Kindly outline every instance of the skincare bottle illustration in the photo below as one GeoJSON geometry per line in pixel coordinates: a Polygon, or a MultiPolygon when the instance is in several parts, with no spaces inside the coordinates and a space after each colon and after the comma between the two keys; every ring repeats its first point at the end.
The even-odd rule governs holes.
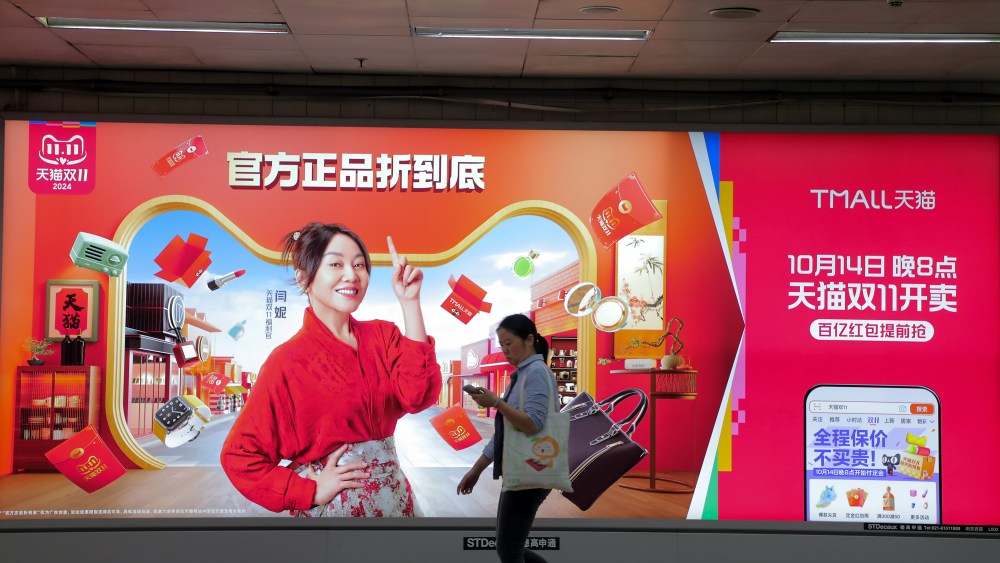
{"type": "Polygon", "coordinates": [[[228,333],[234,340],[238,340],[244,335],[245,331],[245,326],[248,320],[242,320],[229,329],[228,333]]]}

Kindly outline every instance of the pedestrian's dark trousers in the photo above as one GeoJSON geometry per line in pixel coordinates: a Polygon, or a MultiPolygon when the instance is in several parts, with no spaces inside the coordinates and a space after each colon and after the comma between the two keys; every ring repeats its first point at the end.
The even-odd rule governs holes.
{"type": "Polygon", "coordinates": [[[550,489],[527,489],[517,491],[505,491],[501,493],[498,507],[497,524],[497,552],[502,563],[545,563],[546,559],[524,547],[538,509],[550,492],[550,489]]]}

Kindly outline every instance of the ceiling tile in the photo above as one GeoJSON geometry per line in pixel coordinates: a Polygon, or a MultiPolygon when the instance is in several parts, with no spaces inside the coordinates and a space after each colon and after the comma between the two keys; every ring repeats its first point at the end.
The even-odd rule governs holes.
{"type": "Polygon", "coordinates": [[[246,17],[279,16],[279,11],[273,0],[240,0],[236,3],[232,0],[142,0],[146,7],[164,19],[173,19],[162,17],[164,13],[181,14],[186,13],[190,16],[181,18],[180,21],[194,20],[203,18],[205,13],[223,15],[228,17],[224,20],[207,20],[211,21],[260,21],[241,19],[246,17]]]}
{"type": "Polygon", "coordinates": [[[529,56],[525,62],[523,74],[527,76],[624,76],[635,61],[633,57],[625,57],[563,56],[541,55],[539,56],[529,56]]]}
{"type": "MultiPolygon", "coordinates": [[[[70,9],[89,10],[98,11],[115,9],[129,11],[144,11],[148,9],[143,0],[88,0],[84,1],[76,0],[16,0],[16,4],[35,16],[34,12],[40,10],[49,12],[70,9]]],[[[55,12],[47,14],[36,14],[41,15],[55,16],[55,12]]]]}
{"type": "Polygon", "coordinates": [[[174,32],[148,32],[144,31],[80,29],[54,29],[49,32],[73,44],[103,45],[112,46],[123,46],[130,47],[134,46],[167,47],[182,46],[183,36],[190,33],[174,32]]]}
{"type": "Polygon", "coordinates": [[[690,22],[668,21],[663,21],[656,27],[650,41],[667,40],[699,40],[744,41],[749,40],[766,41],[781,27],[773,22],[733,21],[694,21],[690,22]]]}
{"type": "Polygon", "coordinates": [[[201,67],[202,63],[195,56],[191,50],[185,47],[154,47],[134,46],[126,49],[118,46],[80,44],[75,46],[100,66],[107,68],[149,68],[153,69],[170,68],[182,68],[201,67]]]}
{"type": "Polygon", "coordinates": [[[764,43],[753,54],[757,59],[764,58],[780,61],[788,59],[835,59],[848,58],[852,60],[869,55],[871,51],[870,46],[859,44],[819,44],[805,43],[801,44],[793,43],[764,43]]]}
{"type": "Polygon", "coordinates": [[[33,17],[61,17],[107,19],[130,19],[147,20],[156,18],[140,0],[90,0],[83,2],[72,0],[17,0],[17,5],[33,17]]]}
{"type": "Polygon", "coordinates": [[[317,36],[299,36],[299,41],[310,65],[318,72],[328,72],[334,69],[354,69],[359,67],[358,58],[368,59],[364,62],[364,68],[385,71],[390,68],[397,72],[405,72],[413,67],[416,62],[411,37],[374,37],[331,35],[317,36]]]}
{"type": "Polygon", "coordinates": [[[257,71],[262,72],[310,73],[312,69],[306,57],[301,51],[295,50],[261,49],[219,49],[203,48],[194,50],[196,57],[208,68],[219,70],[257,71]]]}
{"type": "Polygon", "coordinates": [[[656,77],[674,78],[709,77],[718,74],[722,76],[734,76],[744,59],[739,57],[662,57],[646,58],[640,57],[630,69],[630,76],[651,78],[656,77]]]}
{"type": "Polygon", "coordinates": [[[817,0],[804,3],[801,9],[788,21],[793,25],[802,25],[816,22],[848,24],[858,22],[886,24],[902,24],[919,22],[928,16],[938,2],[910,1],[899,7],[889,6],[886,1],[856,0],[817,0]]]}
{"type": "Polygon", "coordinates": [[[970,1],[958,1],[954,0],[950,2],[938,3],[933,3],[921,22],[936,25],[960,24],[964,25],[981,26],[991,28],[992,32],[996,32],[1000,19],[1000,3],[994,0],[970,1]]]}
{"type": "Polygon", "coordinates": [[[256,13],[227,10],[214,11],[166,10],[160,10],[154,12],[157,17],[152,18],[165,21],[196,21],[219,22],[248,22],[281,23],[285,21],[282,15],[276,11],[272,13],[256,13]]]}
{"type": "Polygon", "coordinates": [[[92,62],[66,42],[56,36],[49,30],[42,28],[15,27],[4,29],[0,36],[0,64],[35,65],[43,65],[92,66],[92,62]]]}
{"type": "Polygon", "coordinates": [[[407,0],[406,4],[410,16],[417,17],[487,18],[531,18],[535,17],[540,2],[536,0],[504,0],[500,1],[478,0],[407,0]]]}
{"type": "Polygon", "coordinates": [[[598,21],[559,19],[543,19],[537,18],[535,22],[534,28],[539,29],[570,29],[593,30],[652,30],[660,23],[659,20],[602,20],[598,21]]]}
{"type": "Polygon", "coordinates": [[[599,41],[577,40],[530,40],[528,47],[528,56],[541,55],[572,55],[577,56],[584,55],[618,57],[623,56],[634,57],[645,47],[646,41],[599,41]]]}
{"type": "Polygon", "coordinates": [[[299,41],[291,34],[248,34],[226,33],[180,33],[180,44],[196,49],[209,48],[263,50],[269,49],[280,50],[301,50],[299,41]]]}
{"type": "MultiPolygon", "coordinates": [[[[815,0],[765,0],[743,1],[701,0],[674,0],[662,19],[666,21],[684,22],[705,21],[713,21],[723,23],[780,22],[787,21],[800,11],[805,4],[815,3],[815,0]],[[708,11],[718,8],[735,7],[752,7],[761,11],[752,18],[744,20],[729,20],[721,19],[711,15],[708,11]]],[[[882,7],[886,7],[883,0],[882,7]]],[[[870,3],[874,0],[866,0],[870,3]]]]}
{"type": "Polygon", "coordinates": [[[603,0],[590,1],[584,0],[546,0],[538,3],[537,17],[543,19],[576,19],[584,21],[630,20],[654,20],[659,21],[664,15],[672,0],[617,0],[610,2],[603,0]],[[579,11],[582,7],[595,5],[611,5],[621,8],[620,12],[608,14],[585,14],[579,11]]]}
{"type": "Polygon", "coordinates": [[[471,69],[475,69],[475,74],[483,76],[520,76],[524,63],[524,54],[513,54],[487,53],[480,50],[472,51],[460,49],[453,49],[449,51],[430,53],[417,51],[417,69],[420,74],[469,75],[471,69]]]}
{"type": "Polygon", "coordinates": [[[410,16],[410,25],[414,27],[472,28],[503,29],[529,29],[533,27],[534,18],[464,18],[442,17],[414,17],[410,16]]]}
{"type": "MultiPolygon", "coordinates": [[[[761,49],[749,57],[740,65],[739,70],[754,75],[785,78],[817,79],[825,77],[838,78],[844,72],[851,69],[858,62],[858,52],[852,49],[844,50],[811,50],[806,49],[786,52],[783,56],[766,55],[767,49],[761,49]]],[[[798,45],[808,47],[825,47],[820,45],[798,45]]]]}
{"type": "Polygon", "coordinates": [[[499,57],[515,56],[522,58],[526,55],[530,40],[516,39],[489,40],[461,38],[413,38],[414,51],[420,56],[435,55],[446,55],[458,52],[474,55],[478,57],[487,57],[494,53],[499,57]]]}
{"type": "Polygon", "coordinates": [[[22,10],[5,0],[0,0],[0,26],[0,30],[4,27],[34,27],[38,28],[42,27],[41,23],[22,10]]]}
{"type": "Polygon", "coordinates": [[[402,36],[410,36],[410,25],[405,12],[400,10],[382,11],[369,9],[367,4],[356,3],[356,7],[337,11],[312,9],[308,10],[282,9],[282,14],[293,33],[310,35],[329,34],[345,35],[402,36]]]}
{"type": "Polygon", "coordinates": [[[883,46],[772,45],[766,41],[778,30],[994,33],[1000,20],[1000,0],[907,0],[901,8],[888,7],[884,0],[618,0],[619,13],[589,16],[578,12],[587,0],[29,0],[0,0],[0,62],[9,65],[86,66],[94,64],[72,45],[100,59],[100,65],[158,69],[242,68],[242,64],[263,72],[311,72],[326,72],[519,76],[555,65],[552,75],[607,76],[720,79],[802,78],[878,78],[880,72],[893,79],[920,77],[925,80],[996,80],[996,45],[980,46],[982,50],[953,50],[948,46],[887,48],[883,46]],[[44,30],[28,15],[148,19],[246,21],[287,21],[293,35],[255,35],[66,30],[44,30]],[[448,27],[636,29],[656,26],[648,42],[422,39],[410,38],[410,26],[448,27]],[[709,9],[736,5],[753,6],[761,11],[748,20],[721,20],[708,14],[709,9]],[[621,70],[620,59],[636,59],[627,72],[621,70]],[[357,57],[367,58],[364,69],[357,69],[357,57]]]}
{"type": "Polygon", "coordinates": [[[746,57],[762,46],[760,41],[695,41],[649,41],[640,52],[641,57],[667,56],[672,57],[684,56],[705,57],[746,57]]]}
{"type": "Polygon", "coordinates": [[[972,79],[995,81],[997,76],[1000,76],[1000,57],[975,58],[958,63],[954,65],[955,72],[963,76],[973,77],[972,79]]]}
{"type": "Polygon", "coordinates": [[[965,61],[981,58],[983,54],[996,52],[992,45],[882,45],[883,49],[876,53],[857,58],[851,68],[852,74],[865,74],[869,75],[880,74],[890,76],[896,75],[933,76],[939,69],[957,65],[959,61],[965,61]]]}

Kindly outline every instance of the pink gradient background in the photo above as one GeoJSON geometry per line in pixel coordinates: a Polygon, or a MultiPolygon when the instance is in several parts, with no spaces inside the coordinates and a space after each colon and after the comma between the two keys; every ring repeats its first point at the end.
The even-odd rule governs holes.
{"type": "Polygon", "coordinates": [[[746,398],[732,408],[745,410],[745,422],[733,438],[733,471],[719,474],[719,515],[721,519],[804,520],[804,396],[817,384],[909,385],[930,387],[940,398],[943,524],[997,524],[1000,517],[1000,425],[997,418],[1000,396],[998,270],[998,185],[998,137],[981,135],[739,134],[721,134],[721,181],[734,181],[734,215],[747,231],[746,308],[746,398]],[[800,307],[790,310],[789,281],[864,281],[855,274],[810,279],[790,273],[789,254],[886,255],[886,278],[863,280],[878,283],[957,283],[957,313],[901,311],[816,311],[800,307]],[[820,342],[809,337],[809,323],[818,318],[926,320],[935,326],[934,339],[924,343],[870,342],[820,342]],[[890,202],[897,190],[933,190],[936,194],[935,210],[818,209],[812,189],[886,190],[890,202]],[[892,279],[891,255],[958,257],[956,280],[892,279]]]}

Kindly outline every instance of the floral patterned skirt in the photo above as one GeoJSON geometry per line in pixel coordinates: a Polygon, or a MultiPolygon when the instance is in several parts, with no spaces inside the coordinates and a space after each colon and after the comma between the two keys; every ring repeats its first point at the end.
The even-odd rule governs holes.
{"type": "MultiPolygon", "coordinates": [[[[349,444],[347,449],[340,459],[338,465],[360,461],[367,464],[367,471],[372,475],[368,478],[358,480],[365,486],[359,488],[348,488],[343,490],[326,505],[314,507],[308,510],[292,510],[291,515],[299,517],[410,517],[418,516],[411,487],[400,467],[393,436],[385,439],[349,444]]],[[[326,457],[301,466],[296,470],[303,474],[310,465],[316,473],[321,472],[326,462],[326,457]]]]}

